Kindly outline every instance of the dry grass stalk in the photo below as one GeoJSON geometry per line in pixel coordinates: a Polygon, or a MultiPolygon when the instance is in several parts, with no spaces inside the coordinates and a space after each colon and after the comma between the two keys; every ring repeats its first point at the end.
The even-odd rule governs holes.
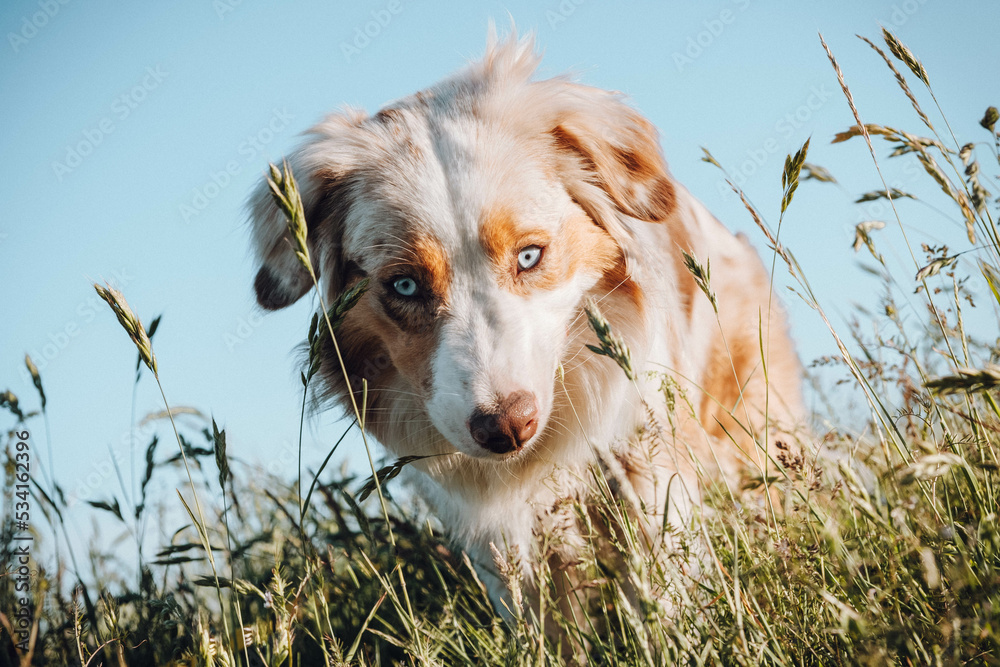
{"type": "Polygon", "coordinates": [[[98,294],[111,308],[121,325],[126,331],[136,347],[142,360],[153,373],[157,376],[158,370],[156,358],[151,346],[150,340],[141,322],[130,307],[121,292],[107,284],[103,287],[95,283],[94,287],[98,294]]]}
{"type": "Polygon", "coordinates": [[[886,64],[893,73],[898,85],[910,101],[913,108],[926,126],[932,130],[934,129],[929,119],[920,106],[908,85],[905,79],[885,53],[875,44],[865,37],[857,34],[857,37],[866,43],[882,57],[886,64]]]}

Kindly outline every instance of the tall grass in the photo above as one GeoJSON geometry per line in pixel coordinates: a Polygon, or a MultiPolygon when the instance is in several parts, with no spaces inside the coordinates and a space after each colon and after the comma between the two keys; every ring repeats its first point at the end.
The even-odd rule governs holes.
{"type": "MultiPolygon", "coordinates": [[[[969,332],[965,323],[973,309],[991,311],[974,319],[995,319],[1000,305],[1000,246],[995,221],[1000,207],[985,185],[1000,150],[996,108],[986,110],[978,143],[961,143],[941,114],[924,64],[888,31],[880,46],[865,40],[884,64],[923,128],[913,133],[864,121],[834,55],[827,50],[854,120],[833,142],[861,139],[881,178],[884,160],[917,160],[931,192],[942,191],[962,223],[956,250],[913,238],[895,202],[918,197],[882,182],[858,200],[886,199],[894,217],[857,225],[855,249],[874,258],[884,297],[871,334],[853,326],[843,335],[832,326],[791,249],[781,244],[781,222],[801,181],[831,181],[828,171],[808,162],[808,144],[786,161],[776,226],[734,186],[773,252],[774,268],[786,267],[798,283],[797,292],[829,327],[837,352],[814,362],[844,375],[838,391],[863,395],[868,412],[864,425],[838,423],[799,442],[764,443],[775,470],[748,476],[740,487],[705,478],[706,509],[671,531],[669,544],[646,556],[638,529],[595,469],[592,498],[565,508],[589,531],[573,590],[539,557],[538,595],[525,595],[513,557],[498,550],[495,565],[510,588],[508,611],[494,610],[475,568],[391,481],[406,461],[375,471],[369,479],[324,471],[337,446],[319,469],[293,480],[273,478],[228,456],[225,434],[213,422],[177,421],[173,431],[179,453],[165,457],[156,437],[148,444],[139,492],[90,505],[108,515],[141,546],[143,521],[177,499],[151,500],[145,492],[154,476],[176,477],[179,462],[188,476],[187,497],[178,491],[189,519],[151,560],[123,564],[113,551],[78,554],[65,529],[66,498],[55,479],[35,480],[31,496],[46,518],[36,537],[58,556],[55,571],[38,570],[31,593],[39,636],[29,650],[16,649],[10,639],[16,594],[10,575],[0,579],[0,665],[482,665],[603,664],[1000,664],[1000,458],[996,331],[969,332]],[[879,248],[891,233],[908,247],[914,270],[906,275],[893,275],[879,248]],[[900,301],[915,290],[925,309],[920,318],[902,315],[900,301]],[[560,604],[564,595],[578,597],[579,605],[560,604]],[[888,142],[890,155],[883,157],[876,141],[888,142]]],[[[301,379],[306,393],[325,335],[335,339],[338,321],[361,292],[335,297],[306,337],[312,354],[301,379]]],[[[152,341],[121,295],[99,288],[138,348],[141,361],[159,382],[152,341]]],[[[13,468],[8,435],[1,562],[11,564],[13,468]]],[[[603,347],[630,374],[627,348],[597,311],[590,312],[603,347]]],[[[294,181],[287,171],[271,172],[276,200],[284,198],[296,239],[294,181]]],[[[40,418],[8,391],[0,397],[16,428],[40,418]]],[[[690,256],[686,261],[707,298],[712,299],[709,267],[690,256]]],[[[662,398],[672,410],[685,411],[687,398],[665,377],[662,398]]],[[[539,536],[539,555],[557,549],[561,536],[556,532],[539,536]]],[[[28,360],[42,412],[47,409],[41,376],[28,360]]],[[[364,396],[351,427],[364,431],[364,396]]]]}

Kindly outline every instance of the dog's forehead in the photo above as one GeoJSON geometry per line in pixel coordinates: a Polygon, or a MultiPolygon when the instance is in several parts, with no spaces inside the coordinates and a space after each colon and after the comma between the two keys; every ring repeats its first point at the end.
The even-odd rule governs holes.
{"type": "Polygon", "coordinates": [[[483,227],[500,224],[555,234],[559,226],[560,187],[554,175],[546,171],[546,163],[538,142],[467,110],[418,104],[416,108],[394,107],[379,112],[370,120],[375,143],[363,172],[345,238],[346,247],[374,264],[389,257],[398,258],[418,239],[428,239],[439,245],[448,256],[476,257],[482,253],[469,253],[470,246],[481,245],[483,227]]]}

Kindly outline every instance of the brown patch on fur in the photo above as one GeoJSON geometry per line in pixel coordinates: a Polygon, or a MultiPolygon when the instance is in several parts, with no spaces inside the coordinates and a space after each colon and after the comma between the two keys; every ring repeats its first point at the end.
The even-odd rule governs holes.
{"type": "Polygon", "coordinates": [[[431,360],[438,344],[437,327],[432,327],[418,333],[411,333],[406,331],[390,329],[382,331],[384,345],[395,368],[408,382],[416,392],[429,399],[432,387],[433,375],[431,367],[431,360]]]}
{"type": "Polygon", "coordinates": [[[616,263],[620,261],[620,250],[609,234],[583,213],[566,219],[557,237],[551,239],[546,232],[520,228],[516,215],[506,209],[502,208],[484,216],[480,231],[480,243],[494,265],[499,283],[516,294],[527,295],[536,290],[550,290],[564,284],[581,270],[601,276],[615,269],[616,263]],[[532,245],[543,248],[542,258],[533,269],[518,271],[517,256],[520,250],[532,245]]]}
{"type": "Polygon", "coordinates": [[[327,339],[322,351],[321,371],[329,393],[339,399],[349,413],[352,409],[348,391],[355,393],[360,407],[363,379],[368,381],[368,404],[371,408],[379,403],[379,389],[392,381],[397,372],[383,343],[371,328],[374,321],[370,300],[370,295],[366,295],[359,304],[349,312],[345,320],[336,332],[336,338],[348,377],[350,388],[337,358],[337,353],[332,341],[327,339]]]}
{"type": "Polygon", "coordinates": [[[672,184],[665,174],[665,166],[655,146],[643,145],[647,142],[641,142],[631,148],[613,147],[611,151],[614,158],[628,174],[632,183],[625,187],[624,193],[630,201],[637,201],[635,183],[647,190],[648,205],[646,206],[649,220],[661,220],[674,210],[676,203],[676,194],[672,184]]]}
{"type": "MultiPolygon", "coordinates": [[[[690,231],[686,223],[687,218],[676,211],[665,223],[669,232],[670,245],[665,255],[672,262],[676,280],[677,290],[682,302],[686,321],[691,321],[695,299],[699,298],[700,291],[693,277],[685,264],[681,250],[693,253],[693,243],[690,231]]],[[[700,261],[704,261],[708,258],[699,258],[700,261]]]]}
{"type": "Polygon", "coordinates": [[[444,250],[436,240],[428,236],[416,236],[406,243],[402,251],[378,270],[376,277],[382,310],[400,328],[411,333],[419,333],[433,326],[438,311],[447,302],[450,279],[450,269],[444,250]],[[418,293],[411,297],[402,296],[393,291],[392,283],[403,276],[411,278],[418,283],[418,293]]]}
{"type": "MultiPolygon", "coordinates": [[[[744,259],[754,259],[752,264],[733,258],[720,264],[715,288],[718,296],[721,324],[726,333],[725,343],[719,333],[715,333],[705,364],[700,384],[705,393],[698,408],[702,424],[708,433],[726,443],[732,438],[749,459],[766,469],[764,457],[747,431],[748,429],[763,443],[766,430],[774,426],[765,423],[764,409],[768,410],[767,417],[781,427],[791,425],[790,416],[801,414],[798,391],[800,367],[788,337],[784,313],[777,305],[771,315],[770,327],[758,318],[767,316],[766,308],[769,277],[749,245],[744,259]],[[769,388],[765,383],[761,357],[759,325],[769,331],[770,341],[765,337],[764,344],[769,347],[768,370],[769,388]]],[[[719,450],[728,453],[729,465],[742,463],[732,446],[719,450]]]]}
{"type": "Polygon", "coordinates": [[[513,252],[516,252],[516,246],[520,239],[517,229],[517,224],[515,216],[510,210],[502,208],[488,213],[483,216],[479,232],[480,243],[489,258],[500,267],[506,267],[513,252]]]}
{"type": "Polygon", "coordinates": [[[381,133],[388,139],[382,147],[386,152],[386,159],[391,161],[399,159],[410,162],[419,162],[423,157],[423,152],[415,142],[407,122],[408,114],[399,108],[386,108],[379,111],[372,117],[372,121],[380,127],[381,133]]]}
{"type": "Polygon", "coordinates": [[[422,236],[414,239],[410,245],[412,258],[415,266],[419,268],[428,288],[433,292],[435,296],[443,301],[447,300],[448,291],[450,280],[450,269],[448,259],[443,248],[437,240],[430,237],[422,236]]]}
{"type": "Polygon", "coordinates": [[[563,280],[567,280],[579,271],[585,270],[592,274],[603,276],[615,270],[622,261],[620,249],[607,231],[597,225],[587,216],[581,214],[568,219],[564,224],[559,238],[557,242],[560,258],[563,262],[563,280]]]}
{"type": "MultiPolygon", "coordinates": [[[[637,175],[642,176],[644,170],[649,166],[641,160],[638,155],[627,148],[615,147],[612,150],[614,156],[621,164],[625,169],[637,175]]],[[[647,178],[650,174],[646,174],[647,178]]],[[[650,175],[657,175],[654,173],[650,175]]]]}
{"type": "Polygon", "coordinates": [[[432,378],[430,361],[437,344],[437,316],[448,298],[450,271],[445,252],[437,240],[429,236],[414,236],[404,240],[401,250],[375,271],[371,289],[357,306],[349,312],[339,335],[347,342],[342,347],[354,390],[359,391],[361,378],[368,379],[370,400],[388,385],[408,384],[412,392],[425,395],[430,389],[432,378]],[[395,292],[392,286],[393,280],[407,276],[418,282],[418,293],[412,297],[404,297],[395,292]]]}
{"type": "Polygon", "coordinates": [[[650,201],[650,210],[649,215],[655,220],[662,220],[676,208],[676,192],[672,182],[669,178],[661,176],[653,181],[648,197],[650,201]]]}
{"type": "Polygon", "coordinates": [[[753,367],[751,360],[744,350],[741,340],[733,341],[728,350],[721,336],[716,332],[708,355],[705,371],[700,384],[704,393],[699,406],[699,414],[702,424],[708,433],[722,442],[727,440],[726,431],[741,444],[744,439],[744,429],[735,421],[733,415],[741,423],[745,422],[740,401],[740,389],[745,383],[753,367]]]}
{"type": "Polygon", "coordinates": [[[625,214],[650,222],[664,221],[676,208],[676,192],[659,149],[655,128],[632,111],[629,118],[639,127],[619,132],[618,136],[608,137],[598,129],[589,128],[579,117],[558,125],[549,132],[557,150],[574,153],[581,161],[581,168],[594,174],[599,185],[611,198],[617,208],[625,214]],[[580,127],[573,127],[573,122],[580,123],[580,127]]]}
{"type": "Polygon", "coordinates": [[[391,122],[400,120],[402,117],[402,113],[399,109],[393,108],[386,108],[379,111],[373,116],[373,120],[380,123],[387,124],[391,122]]]}
{"type": "Polygon", "coordinates": [[[560,125],[555,127],[550,131],[550,135],[553,137],[556,148],[562,150],[576,153],[582,161],[584,169],[591,171],[596,171],[596,166],[592,158],[572,132],[560,125]]]}
{"type": "Polygon", "coordinates": [[[558,278],[551,263],[554,254],[553,241],[545,231],[525,229],[519,226],[517,217],[510,209],[500,208],[483,215],[479,233],[480,244],[494,266],[499,284],[517,294],[526,295],[533,289],[550,289],[556,286],[558,278]],[[526,271],[518,271],[517,256],[522,249],[535,244],[543,249],[543,254],[536,267],[526,271]]]}
{"type": "Polygon", "coordinates": [[[633,305],[637,312],[642,312],[644,308],[644,297],[641,289],[635,280],[628,274],[623,256],[619,253],[618,258],[612,268],[604,273],[602,280],[599,284],[599,288],[606,294],[614,294],[626,299],[633,305]]]}
{"type": "MultiPolygon", "coordinates": [[[[430,362],[437,343],[436,326],[423,327],[418,331],[406,330],[386,314],[374,287],[348,314],[337,333],[337,339],[351,386],[360,407],[364,379],[367,383],[368,424],[377,437],[391,427],[392,405],[400,390],[428,396],[433,378],[430,362]]],[[[348,412],[352,412],[348,389],[332,343],[328,341],[324,348],[321,369],[327,384],[329,394],[338,398],[348,412]]]]}

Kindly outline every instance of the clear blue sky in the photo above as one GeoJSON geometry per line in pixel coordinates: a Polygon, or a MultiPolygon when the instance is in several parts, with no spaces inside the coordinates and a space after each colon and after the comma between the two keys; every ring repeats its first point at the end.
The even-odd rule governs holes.
{"type": "MultiPolygon", "coordinates": [[[[310,316],[308,299],[286,311],[264,316],[256,309],[242,202],[265,167],[296,144],[298,133],[344,102],[372,109],[434,82],[483,52],[488,20],[537,32],[545,76],[572,70],[587,84],[621,90],[660,128],[671,171],[728,224],[764,244],[737,200],[725,192],[718,170],[700,161],[702,145],[739,176],[751,198],[775,221],[783,158],[812,136],[810,160],[830,168],[843,187],[803,183],[783,228],[782,239],[796,253],[829,311],[849,315],[855,303],[872,304],[877,288],[849,248],[857,221],[889,214],[853,206],[852,197],[879,185],[862,143],[830,146],[831,137],[854,123],[816,34],[821,30],[838,56],[865,120],[916,129],[919,123],[877,56],[853,35],[877,38],[879,22],[891,28],[920,56],[959,137],[984,138],[976,124],[986,106],[1000,103],[996,33],[1000,3],[933,0],[766,3],[761,0],[614,3],[591,0],[481,2],[263,2],[259,0],[188,0],[166,3],[7,0],[0,11],[3,160],[0,166],[0,389],[10,387],[28,408],[37,404],[21,359],[29,351],[41,369],[49,401],[56,476],[67,492],[92,500],[120,494],[109,463],[112,452],[127,464],[134,348],[89,284],[105,277],[118,285],[144,320],[164,314],[155,345],[165,390],[172,403],[211,411],[229,433],[230,453],[290,479],[294,474],[300,388],[292,348],[304,337],[310,316]]],[[[835,349],[814,312],[788,298],[801,355],[806,361],[835,349]]],[[[962,241],[958,227],[925,208],[904,202],[900,211],[918,240],[962,241]]],[[[315,465],[339,432],[336,414],[314,417],[307,432],[307,463],[315,465]]],[[[138,389],[138,416],[162,407],[148,376],[138,389]]],[[[918,192],[933,191],[926,181],[888,165],[889,177],[918,192]]],[[[905,258],[903,246],[889,230],[880,241],[887,256],[905,258]]],[[[42,455],[44,428],[36,421],[33,435],[42,455]]],[[[167,437],[160,456],[176,451],[167,437]]]]}

